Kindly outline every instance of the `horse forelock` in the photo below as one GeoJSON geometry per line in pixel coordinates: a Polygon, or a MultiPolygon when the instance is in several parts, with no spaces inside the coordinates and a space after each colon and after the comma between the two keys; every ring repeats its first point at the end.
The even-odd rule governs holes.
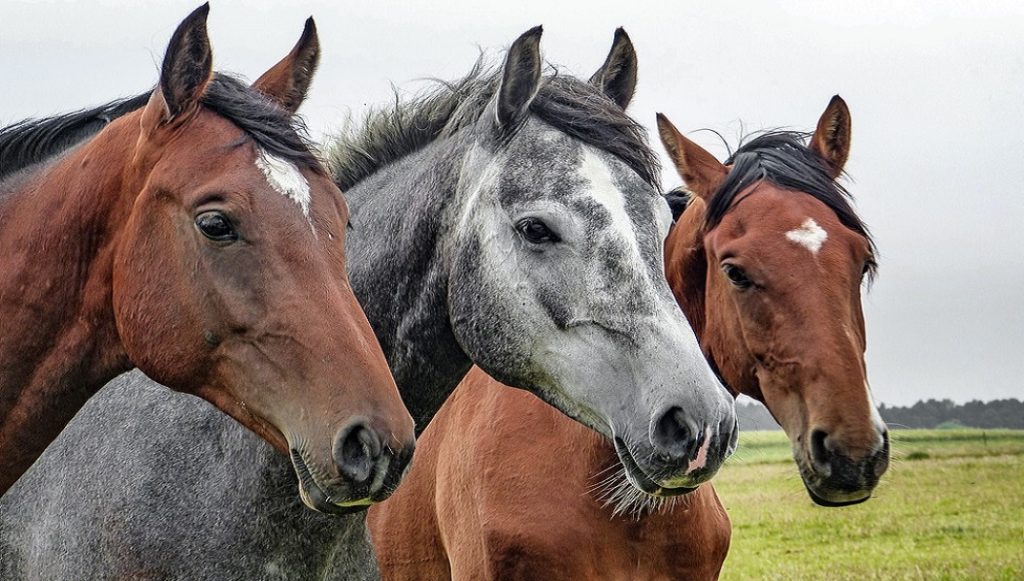
{"type": "Polygon", "coordinates": [[[290,114],[261,93],[235,77],[217,73],[202,97],[202,105],[223,117],[238,127],[261,148],[275,157],[321,174],[325,171],[308,136],[308,132],[302,117],[290,114]]]}

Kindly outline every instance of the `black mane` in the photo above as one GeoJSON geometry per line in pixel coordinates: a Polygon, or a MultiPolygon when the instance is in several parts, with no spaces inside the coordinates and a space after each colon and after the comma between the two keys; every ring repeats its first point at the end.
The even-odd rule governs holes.
{"type": "Polygon", "coordinates": [[[664,194],[664,197],[669,206],[673,216],[673,222],[676,222],[688,206],[693,196],[692,192],[684,186],[679,186],[664,194]]]}
{"type": "MultiPolygon", "coordinates": [[[[735,200],[736,196],[757,182],[764,180],[781,188],[808,194],[822,202],[836,214],[842,224],[865,237],[871,246],[872,254],[876,255],[876,247],[867,227],[851,206],[852,197],[846,189],[832,178],[825,159],[805,145],[808,134],[790,131],[769,131],[761,134],[740,146],[725,163],[732,166],[726,178],[709,200],[705,216],[705,229],[711,229],[720,222],[735,200]]],[[[871,275],[875,272],[877,266],[873,258],[868,265],[871,275]]]]}
{"type": "MultiPolygon", "coordinates": [[[[453,82],[437,82],[435,87],[402,103],[396,93],[395,106],[372,111],[367,115],[359,129],[338,137],[328,149],[327,162],[333,177],[342,190],[348,189],[386,165],[418,150],[437,139],[448,136],[475,123],[481,117],[498,88],[501,77],[501,68],[489,69],[480,60],[465,77],[453,82]]],[[[612,154],[624,162],[656,190],[660,190],[658,157],[648,144],[645,129],[595,86],[571,76],[556,74],[545,76],[537,95],[530,105],[531,113],[556,129],[587,144],[612,154]]]]}
{"type": "MultiPolygon", "coordinates": [[[[291,116],[264,96],[238,79],[217,73],[209,84],[201,102],[207,108],[232,122],[269,153],[322,173],[322,168],[305,136],[306,132],[301,120],[291,116]]],[[[45,161],[94,136],[113,120],[144,107],[148,101],[151,93],[147,92],[130,98],[119,100],[98,107],[47,118],[25,120],[0,129],[0,180],[32,165],[45,161]]]]}
{"type": "Polygon", "coordinates": [[[97,107],[48,118],[25,120],[0,129],[0,180],[27,167],[50,158],[93,136],[113,120],[140,108],[145,105],[149,97],[148,93],[131,98],[119,100],[97,107]]]}

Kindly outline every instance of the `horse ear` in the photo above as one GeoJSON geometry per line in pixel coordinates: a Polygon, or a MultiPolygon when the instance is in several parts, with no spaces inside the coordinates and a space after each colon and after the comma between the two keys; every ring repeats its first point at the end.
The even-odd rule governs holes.
{"type": "Polygon", "coordinates": [[[167,123],[196,108],[212,76],[212,53],[208,38],[206,24],[209,8],[208,2],[196,9],[180,23],[172,36],[163,60],[159,87],[151,98],[144,114],[144,120],[151,119],[158,124],[167,123]]]}
{"type": "Polygon", "coordinates": [[[294,114],[305,100],[320,58],[320,47],[315,22],[311,16],[306,21],[302,35],[292,51],[258,79],[252,86],[289,111],[294,114]]]}
{"type": "Polygon", "coordinates": [[[594,73],[589,82],[599,88],[606,95],[625,110],[633,98],[637,81],[637,58],[635,50],[631,41],[624,29],[620,27],[616,30],[612,47],[603,65],[594,73]]]}
{"type": "Polygon", "coordinates": [[[727,168],[717,160],[714,156],[698,145],[681,134],[671,122],[663,114],[657,113],[657,123],[660,137],[680,176],[695,195],[705,200],[709,198],[728,173],[727,168]]]}
{"type": "Polygon", "coordinates": [[[525,119],[530,105],[539,90],[542,64],[539,46],[542,29],[540,25],[524,33],[513,43],[508,52],[498,93],[496,108],[496,115],[498,126],[503,129],[513,128],[525,119]]]}
{"type": "Polygon", "coordinates": [[[849,155],[852,129],[850,112],[845,102],[839,95],[834,95],[830,101],[825,111],[820,118],[815,132],[811,140],[811,148],[824,158],[828,164],[832,178],[837,178],[842,172],[849,155]]]}

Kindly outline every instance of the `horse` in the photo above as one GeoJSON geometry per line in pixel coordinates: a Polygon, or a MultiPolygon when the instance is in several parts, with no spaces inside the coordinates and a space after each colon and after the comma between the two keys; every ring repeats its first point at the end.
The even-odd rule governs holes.
{"type": "Polygon", "coordinates": [[[5,326],[0,345],[0,493],[9,490],[91,396],[110,380],[134,367],[175,390],[207,400],[291,458],[303,501],[312,509],[343,514],[387,497],[398,483],[414,445],[413,425],[367,320],[347,282],[344,241],[348,211],[337,189],[298,131],[291,115],[310,83],[319,52],[311,22],[296,49],[250,88],[229,76],[213,73],[205,3],[179,24],[168,45],[157,88],[150,93],[85,112],[17,124],[0,132],[4,180],[0,185],[0,314],[5,326]],[[125,112],[89,139],[82,136],[100,115],[125,112]]]}
{"type": "MultiPolygon", "coordinates": [[[[888,464],[888,440],[865,381],[865,334],[860,302],[862,279],[875,271],[874,247],[867,230],[849,204],[846,192],[836,182],[849,152],[850,112],[840,97],[833,98],[807,147],[796,133],[769,132],[741,146],[725,165],[681,134],[663,116],[658,116],[659,134],[691,193],[666,242],[666,269],[671,286],[708,357],[734,393],[744,393],[765,403],[793,440],[794,455],[812,500],[829,507],[866,501],[888,464]]],[[[476,369],[460,385],[419,440],[414,465],[401,489],[386,503],[370,508],[368,521],[384,579],[717,579],[729,549],[730,520],[710,483],[687,496],[667,500],[637,493],[624,482],[612,444],[599,434],[557,415],[529,394],[510,389],[476,369]],[[516,438],[523,432],[536,435],[525,445],[516,438]]]]}
{"type": "MultiPolygon", "coordinates": [[[[709,478],[736,444],[733,400],[711,371],[665,280],[663,244],[672,217],[658,190],[659,164],[642,128],[622,110],[635,85],[635,67],[619,42],[590,81],[543,70],[539,44],[542,30],[535,27],[513,42],[501,66],[491,68],[481,61],[466,76],[370,113],[359,129],[343,135],[325,148],[331,172],[352,208],[348,245],[350,281],[382,346],[403,397],[421,430],[474,363],[511,385],[526,389],[619,444],[617,453],[631,465],[630,477],[660,496],[687,491],[709,478]],[[704,464],[691,467],[694,450],[703,454],[704,464]]],[[[0,508],[0,577],[122,577],[131,575],[197,579],[371,579],[378,576],[362,513],[332,520],[294,507],[279,454],[230,424],[134,374],[120,379],[78,416],[0,508]],[[121,457],[92,454],[99,430],[131,445],[121,457]],[[212,448],[216,453],[188,453],[193,441],[212,448]],[[234,493],[240,486],[264,491],[259,498],[234,493]],[[231,472],[207,457],[234,458],[231,472]],[[61,477],[67,464],[77,467],[73,484],[61,477]]]]}

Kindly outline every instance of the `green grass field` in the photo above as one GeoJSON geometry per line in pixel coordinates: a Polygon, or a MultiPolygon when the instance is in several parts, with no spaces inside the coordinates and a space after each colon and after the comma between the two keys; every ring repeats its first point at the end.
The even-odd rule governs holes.
{"type": "Polygon", "coordinates": [[[733,540],[721,579],[1024,579],[1024,431],[998,430],[905,430],[892,433],[893,461],[872,499],[859,505],[842,508],[819,508],[808,499],[790,456],[789,443],[782,432],[749,432],[741,435],[739,450],[715,480],[715,486],[733,522],[733,540]]]}

